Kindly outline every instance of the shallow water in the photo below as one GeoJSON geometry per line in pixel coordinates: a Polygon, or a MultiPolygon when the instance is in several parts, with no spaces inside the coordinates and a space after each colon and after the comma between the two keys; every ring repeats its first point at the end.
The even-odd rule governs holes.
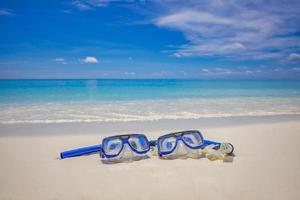
{"type": "Polygon", "coordinates": [[[250,116],[281,115],[287,115],[300,114],[300,81],[212,81],[190,80],[6,80],[0,82],[0,124],[28,123],[49,123],[72,122],[91,122],[114,121],[139,121],[169,119],[193,119],[215,117],[250,116]]]}

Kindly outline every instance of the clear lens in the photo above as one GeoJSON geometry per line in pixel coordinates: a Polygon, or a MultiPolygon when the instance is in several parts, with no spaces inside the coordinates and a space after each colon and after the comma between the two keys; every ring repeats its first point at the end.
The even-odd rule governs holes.
{"type": "Polygon", "coordinates": [[[158,144],[161,152],[169,152],[173,151],[176,145],[176,137],[172,136],[168,137],[159,139],[158,144]]]}
{"type": "Polygon", "coordinates": [[[184,134],[182,137],[183,140],[188,146],[193,147],[198,147],[202,145],[203,143],[203,142],[202,138],[199,132],[191,132],[184,134]]]}
{"type": "Polygon", "coordinates": [[[149,145],[148,141],[146,137],[142,135],[132,135],[128,140],[129,143],[132,148],[139,152],[141,152],[149,150],[149,145]]]}
{"type": "Polygon", "coordinates": [[[122,140],[118,138],[108,138],[103,141],[103,147],[102,147],[105,154],[108,155],[116,155],[121,151],[122,147],[123,143],[122,145],[122,140]]]}

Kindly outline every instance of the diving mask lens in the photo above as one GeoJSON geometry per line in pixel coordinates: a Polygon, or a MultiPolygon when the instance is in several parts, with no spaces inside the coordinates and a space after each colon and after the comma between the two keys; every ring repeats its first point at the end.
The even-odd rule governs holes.
{"type": "Polygon", "coordinates": [[[195,131],[191,132],[190,132],[183,134],[182,139],[187,146],[193,148],[200,147],[203,143],[203,139],[200,133],[195,131]]]}
{"type": "Polygon", "coordinates": [[[170,153],[174,150],[176,146],[177,140],[175,136],[167,136],[169,137],[165,137],[158,140],[159,150],[162,153],[170,153]]]}
{"type": "Polygon", "coordinates": [[[146,154],[150,149],[150,147],[149,142],[145,135],[139,134],[133,134],[129,135],[122,135],[110,137],[104,139],[102,145],[102,152],[103,154],[101,156],[105,161],[110,162],[124,162],[138,160],[145,158],[147,156],[146,154]]]}
{"type": "Polygon", "coordinates": [[[103,143],[102,148],[105,154],[109,156],[113,156],[118,155],[121,151],[123,147],[123,143],[121,139],[117,137],[112,137],[108,138],[105,138],[103,141],[103,143]]]}
{"type": "Polygon", "coordinates": [[[186,132],[181,132],[173,133],[166,135],[160,137],[157,142],[158,150],[159,155],[165,158],[169,158],[170,156],[173,158],[180,157],[185,158],[189,157],[194,158],[202,156],[198,153],[198,149],[199,149],[203,146],[204,142],[204,140],[200,132],[196,131],[184,131],[186,132]]]}
{"type": "Polygon", "coordinates": [[[144,135],[133,135],[129,137],[128,142],[131,148],[140,153],[144,152],[149,150],[150,146],[149,147],[149,143],[147,139],[144,135]]]}

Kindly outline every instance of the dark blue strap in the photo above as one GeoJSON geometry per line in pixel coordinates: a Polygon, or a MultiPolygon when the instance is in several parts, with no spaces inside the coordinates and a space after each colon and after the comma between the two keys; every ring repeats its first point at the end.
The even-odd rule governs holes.
{"type": "MultiPolygon", "coordinates": [[[[204,144],[202,145],[206,146],[214,144],[212,145],[218,145],[218,147],[221,143],[213,141],[208,140],[204,140],[204,144]]],[[[156,146],[157,144],[157,140],[152,140],[149,142],[150,146],[156,146]]]]}
{"type": "Polygon", "coordinates": [[[219,148],[221,143],[213,141],[208,140],[204,140],[204,143],[202,148],[203,148],[209,145],[216,145],[218,146],[214,147],[214,149],[218,149],[219,148]]]}
{"type": "Polygon", "coordinates": [[[156,146],[157,142],[156,140],[152,140],[149,142],[150,146],[156,146]]]}
{"type": "Polygon", "coordinates": [[[221,143],[213,141],[208,140],[204,140],[204,143],[206,146],[214,144],[212,145],[220,145],[221,143]]]}
{"type": "Polygon", "coordinates": [[[95,145],[93,146],[84,147],[80,148],[66,151],[60,153],[61,160],[65,158],[78,156],[85,155],[93,153],[100,152],[101,150],[101,145],[95,145]]]}

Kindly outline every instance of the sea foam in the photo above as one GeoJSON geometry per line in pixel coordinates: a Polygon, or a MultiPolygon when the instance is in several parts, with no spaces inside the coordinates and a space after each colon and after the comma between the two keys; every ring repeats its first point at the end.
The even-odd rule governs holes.
{"type": "Polygon", "coordinates": [[[148,100],[111,101],[88,101],[74,102],[19,104],[0,104],[0,124],[31,123],[48,123],[93,122],[109,122],[148,121],[167,119],[194,119],[216,117],[258,116],[285,115],[300,115],[300,97],[288,98],[266,98],[256,97],[254,98],[210,98],[202,99],[148,100]]]}

